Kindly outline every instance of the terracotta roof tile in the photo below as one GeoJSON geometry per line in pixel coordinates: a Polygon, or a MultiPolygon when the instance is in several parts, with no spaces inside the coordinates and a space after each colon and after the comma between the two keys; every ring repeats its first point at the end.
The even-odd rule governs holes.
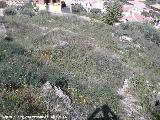
{"type": "Polygon", "coordinates": [[[126,12],[133,8],[133,5],[125,5],[127,4],[123,5],[122,9],[123,9],[124,12],[126,12]]]}
{"type": "Polygon", "coordinates": [[[120,20],[121,21],[123,21],[127,19],[127,20],[140,21],[141,22],[150,20],[151,19],[142,15],[140,15],[134,12],[132,12],[132,17],[131,15],[127,16],[123,16],[120,20]]]}
{"type": "Polygon", "coordinates": [[[160,10],[160,4],[156,3],[158,4],[152,5],[149,6],[156,8],[160,10]]]}

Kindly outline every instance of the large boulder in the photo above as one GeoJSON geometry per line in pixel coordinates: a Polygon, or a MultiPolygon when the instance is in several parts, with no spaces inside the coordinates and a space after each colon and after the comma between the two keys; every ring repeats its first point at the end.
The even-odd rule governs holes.
{"type": "Polygon", "coordinates": [[[71,120],[85,120],[81,117],[80,113],[79,113],[72,107],[72,103],[70,98],[64,93],[60,87],[56,86],[52,86],[49,82],[48,80],[42,87],[42,94],[45,98],[45,101],[44,101],[50,114],[52,115],[52,114],[56,116],[57,115],[61,116],[62,117],[63,115],[63,118],[71,120]]]}
{"type": "Polygon", "coordinates": [[[4,24],[0,24],[0,38],[4,38],[6,35],[6,30],[4,24]]]}

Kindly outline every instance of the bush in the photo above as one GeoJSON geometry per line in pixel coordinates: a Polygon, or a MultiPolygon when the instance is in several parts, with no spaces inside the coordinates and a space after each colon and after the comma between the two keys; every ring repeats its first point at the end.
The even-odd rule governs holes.
{"type": "Polygon", "coordinates": [[[22,12],[24,8],[27,8],[23,5],[21,6],[16,6],[16,8],[18,12],[22,12]]]}
{"type": "Polygon", "coordinates": [[[31,9],[27,8],[24,8],[21,13],[24,15],[29,15],[30,17],[35,16],[35,12],[31,9]]]}
{"type": "MultiPolygon", "coordinates": [[[[44,99],[43,97],[40,93],[40,90],[34,87],[30,87],[26,88],[21,88],[20,90],[8,92],[1,88],[2,89],[0,90],[4,92],[1,92],[0,105],[1,108],[0,111],[2,115],[11,115],[11,114],[15,116],[20,115],[35,115],[42,114],[46,113],[46,108],[44,102],[43,103],[44,99]]],[[[17,118],[17,120],[21,120],[19,119],[17,118]]]]}
{"type": "Polygon", "coordinates": [[[7,33],[9,34],[4,38],[5,41],[9,41],[7,42],[13,41],[13,37],[12,37],[11,33],[7,33]]]}
{"type": "Polygon", "coordinates": [[[144,98],[144,102],[146,105],[146,107],[149,111],[153,120],[159,120],[160,118],[160,113],[159,115],[160,111],[160,95],[154,94],[153,93],[149,95],[144,98]]]}
{"type": "Polygon", "coordinates": [[[34,6],[32,5],[32,1],[28,2],[30,3],[27,3],[24,5],[26,8],[33,9],[34,6]]]}
{"type": "Polygon", "coordinates": [[[108,2],[104,2],[103,5],[104,6],[108,5],[108,2]]]}
{"type": "Polygon", "coordinates": [[[156,29],[149,25],[143,25],[143,27],[141,27],[141,31],[144,35],[144,37],[148,40],[150,40],[158,45],[160,44],[160,32],[156,30],[156,29]]]}
{"type": "Polygon", "coordinates": [[[39,13],[39,15],[46,16],[46,15],[49,16],[52,14],[48,11],[44,10],[40,10],[39,13]]]}
{"type": "Polygon", "coordinates": [[[7,16],[10,15],[16,15],[17,14],[17,10],[13,7],[9,7],[5,9],[3,13],[5,13],[3,14],[7,16]]]}
{"type": "Polygon", "coordinates": [[[132,38],[136,38],[137,34],[141,34],[145,39],[146,40],[152,41],[153,42],[157,44],[158,46],[160,43],[160,31],[159,31],[152,27],[152,25],[143,23],[143,24],[141,23],[133,22],[131,23],[122,24],[118,27],[121,29],[116,28],[118,29],[116,31],[118,35],[126,34],[127,35],[131,36],[132,38]],[[135,31],[134,33],[132,32],[135,31]]]}
{"type": "Polygon", "coordinates": [[[146,17],[150,17],[150,14],[148,12],[144,11],[141,13],[141,14],[146,17]]]}
{"type": "Polygon", "coordinates": [[[89,11],[92,13],[98,14],[101,13],[101,10],[97,8],[94,8],[89,11]]]}
{"type": "Polygon", "coordinates": [[[4,8],[8,6],[7,5],[5,1],[0,1],[0,8],[4,8]]]}
{"type": "Polygon", "coordinates": [[[78,4],[74,5],[72,5],[72,11],[73,13],[77,13],[86,12],[86,11],[82,5],[78,4]]]}
{"type": "Polygon", "coordinates": [[[17,44],[13,41],[14,42],[7,42],[12,38],[9,38],[8,41],[1,41],[0,44],[0,53],[0,75],[2,79],[1,78],[0,83],[2,83],[16,86],[19,85],[33,85],[38,86],[46,81],[51,81],[49,82],[55,85],[57,82],[66,83],[68,79],[60,70],[52,68],[50,70],[44,65],[42,60],[37,61],[36,59],[43,59],[45,55],[49,55],[52,54],[47,51],[39,51],[38,55],[41,57],[35,57],[31,56],[33,51],[24,49],[22,46],[17,44]]]}
{"type": "Polygon", "coordinates": [[[159,19],[160,19],[160,13],[155,13],[156,18],[159,19]]]}
{"type": "Polygon", "coordinates": [[[106,5],[106,12],[103,17],[103,21],[108,24],[111,25],[112,25],[116,22],[118,22],[118,19],[122,17],[122,12],[123,12],[122,8],[122,4],[119,2],[112,2],[114,3],[110,3],[107,7],[106,5]]]}
{"type": "Polygon", "coordinates": [[[93,13],[83,12],[79,15],[81,15],[91,18],[98,20],[102,20],[101,19],[102,14],[98,13],[100,14],[93,13]]]}

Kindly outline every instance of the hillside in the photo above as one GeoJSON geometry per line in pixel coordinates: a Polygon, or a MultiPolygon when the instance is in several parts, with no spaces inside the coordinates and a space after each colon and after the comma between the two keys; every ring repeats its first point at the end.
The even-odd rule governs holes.
{"type": "Polygon", "coordinates": [[[158,112],[160,105],[158,102],[155,106],[154,103],[158,101],[160,86],[160,47],[158,46],[160,41],[159,31],[153,29],[152,27],[138,23],[123,24],[116,27],[109,26],[101,22],[88,19],[85,19],[76,15],[58,15],[45,14],[32,17],[24,16],[26,15],[7,16],[1,17],[1,24],[5,26],[6,34],[0,38],[0,74],[1,78],[0,93],[0,111],[1,115],[46,115],[51,114],[65,115],[69,119],[75,118],[80,120],[89,118],[92,120],[93,116],[105,119],[122,119],[129,120],[133,119],[138,120],[139,118],[150,119],[155,119],[159,117],[158,112]],[[68,96],[71,101],[67,103],[54,94],[54,86],[59,87],[68,96]],[[42,89],[47,80],[52,85],[51,92],[46,93],[42,89]],[[101,106],[102,112],[97,112],[101,106]],[[154,98],[149,96],[156,96],[154,98]]]}

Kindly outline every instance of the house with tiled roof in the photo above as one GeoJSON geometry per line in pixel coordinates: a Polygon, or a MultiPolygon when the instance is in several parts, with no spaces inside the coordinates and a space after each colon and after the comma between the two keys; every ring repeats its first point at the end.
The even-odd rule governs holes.
{"type": "Polygon", "coordinates": [[[130,11],[133,7],[133,5],[128,5],[126,4],[122,6],[123,14],[123,16],[127,16],[130,15],[130,11]]]}
{"type": "Polygon", "coordinates": [[[128,5],[133,5],[133,9],[136,13],[140,14],[145,10],[147,9],[146,4],[142,2],[136,0],[134,1],[127,1],[128,5]]]}
{"type": "Polygon", "coordinates": [[[142,15],[138,14],[135,12],[131,10],[130,13],[131,14],[125,15],[119,20],[123,22],[132,21],[138,21],[139,22],[150,21],[150,18],[148,17],[146,17],[142,15]]]}
{"type": "Polygon", "coordinates": [[[13,6],[11,5],[15,6],[19,6],[23,5],[27,3],[29,3],[30,0],[6,0],[6,2],[9,6],[13,6]]]}
{"type": "Polygon", "coordinates": [[[123,12],[127,12],[134,7],[132,6],[134,5],[128,5],[126,4],[122,6],[123,12]]]}
{"type": "Polygon", "coordinates": [[[38,4],[60,4],[61,0],[34,0],[34,2],[36,2],[38,4]]]}
{"type": "Polygon", "coordinates": [[[67,12],[68,14],[71,10],[71,6],[72,0],[34,0],[34,3],[36,3],[36,5],[39,9],[40,10],[45,10],[46,9],[46,5],[48,5],[48,9],[50,12],[57,13],[61,13],[65,11],[65,14],[67,12]],[[65,6],[65,10],[61,8],[63,7],[65,6]]]}
{"type": "Polygon", "coordinates": [[[151,9],[153,9],[155,11],[160,12],[160,4],[156,3],[158,4],[150,5],[151,9]]]}
{"type": "Polygon", "coordinates": [[[123,17],[119,20],[124,22],[129,21],[137,21],[142,22],[151,20],[150,19],[150,18],[143,16],[142,13],[144,10],[147,10],[146,5],[142,2],[140,1],[142,0],[136,0],[132,1],[127,1],[127,4],[123,5],[122,10],[123,8],[123,14],[122,12],[123,16],[123,17]]]}

